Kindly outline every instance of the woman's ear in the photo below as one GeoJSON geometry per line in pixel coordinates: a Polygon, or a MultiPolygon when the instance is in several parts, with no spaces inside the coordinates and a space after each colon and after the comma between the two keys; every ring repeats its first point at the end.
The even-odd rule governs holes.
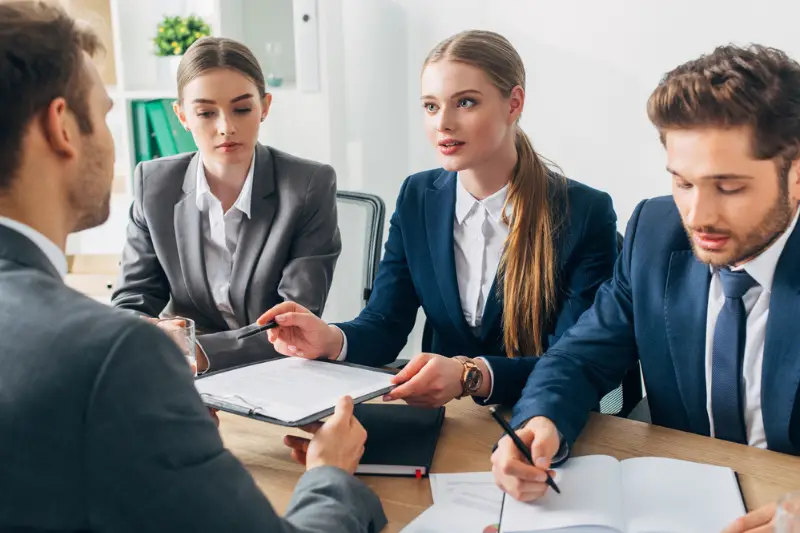
{"type": "Polygon", "coordinates": [[[175,114],[186,131],[189,131],[189,127],[186,118],[185,113],[179,101],[175,101],[173,104],[173,110],[175,114]]]}
{"type": "Polygon", "coordinates": [[[518,120],[524,107],[525,95],[525,91],[521,86],[517,85],[512,89],[509,101],[509,118],[512,123],[518,120]]]}
{"type": "Polygon", "coordinates": [[[271,105],[272,100],[272,96],[270,93],[266,93],[262,101],[261,119],[262,123],[268,115],[271,105]]]}

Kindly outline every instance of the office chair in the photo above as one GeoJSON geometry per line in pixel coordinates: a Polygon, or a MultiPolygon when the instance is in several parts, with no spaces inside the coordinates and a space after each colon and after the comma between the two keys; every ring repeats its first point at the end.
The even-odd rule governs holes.
{"type": "Polygon", "coordinates": [[[337,211],[342,242],[342,251],[338,259],[326,305],[321,317],[327,322],[339,322],[351,320],[358,315],[370,298],[381,255],[385,214],[385,205],[381,198],[373,194],[345,191],[337,191],[337,211]],[[354,271],[359,270],[361,282],[354,288],[354,271]]]}

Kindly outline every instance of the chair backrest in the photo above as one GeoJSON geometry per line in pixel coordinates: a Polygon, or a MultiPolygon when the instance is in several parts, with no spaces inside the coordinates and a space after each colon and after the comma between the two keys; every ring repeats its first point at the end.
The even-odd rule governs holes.
{"type": "Polygon", "coordinates": [[[337,207],[338,221],[342,242],[342,252],[337,262],[328,298],[322,317],[326,322],[338,322],[352,320],[363,308],[369,299],[381,256],[385,210],[385,205],[381,198],[376,195],[346,191],[337,191],[337,207]]]}

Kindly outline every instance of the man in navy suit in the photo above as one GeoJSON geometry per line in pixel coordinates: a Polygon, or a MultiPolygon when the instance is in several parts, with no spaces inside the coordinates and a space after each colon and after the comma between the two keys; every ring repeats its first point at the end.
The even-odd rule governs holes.
{"type": "MultiPolygon", "coordinates": [[[[603,394],[618,385],[625,371],[638,359],[641,363],[653,424],[792,454],[800,454],[800,413],[798,393],[800,373],[800,229],[796,229],[800,187],[800,66],[781,51],[758,46],[743,48],[726,46],[668,72],[648,101],[648,113],[666,149],[673,195],[640,202],[630,219],[623,249],[612,278],[599,289],[592,308],[540,359],[513,411],[512,424],[532,450],[536,467],[527,465],[506,436],[492,456],[497,483],[518,500],[533,500],[545,493],[544,470],[568,451],[603,394]]],[[[730,531],[749,531],[772,520],[773,505],[749,515],[730,527],[730,531]]]]}

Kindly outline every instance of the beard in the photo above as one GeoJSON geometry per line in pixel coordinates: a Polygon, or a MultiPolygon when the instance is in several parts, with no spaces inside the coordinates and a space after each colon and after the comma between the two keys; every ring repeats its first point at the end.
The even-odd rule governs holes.
{"type": "Polygon", "coordinates": [[[89,143],[84,153],[88,154],[80,165],[77,177],[69,192],[68,198],[71,208],[76,215],[74,233],[101,225],[109,218],[110,209],[111,184],[113,177],[113,171],[109,167],[108,162],[113,160],[113,154],[110,158],[104,150],[89,143]]]}
{"type": "Polygon", "coordinates": [[[731,231],[715,228],[711,226],[691,228],[683,223],[684,228],[691,243],[695,256],[703,263],[716,267],[722,267],[740,264],[759,255],[781,236],[788,227],[794,215],[794,209],[789,199],[788,190],[782,189],[777,200],[756,227],[742,237],[735,235],[731,231]],[[731,242],[734,246],[733,250],[724,255],[712,253],[699,247],[692,237],[694,231],[729,236],[731,242]]]}

